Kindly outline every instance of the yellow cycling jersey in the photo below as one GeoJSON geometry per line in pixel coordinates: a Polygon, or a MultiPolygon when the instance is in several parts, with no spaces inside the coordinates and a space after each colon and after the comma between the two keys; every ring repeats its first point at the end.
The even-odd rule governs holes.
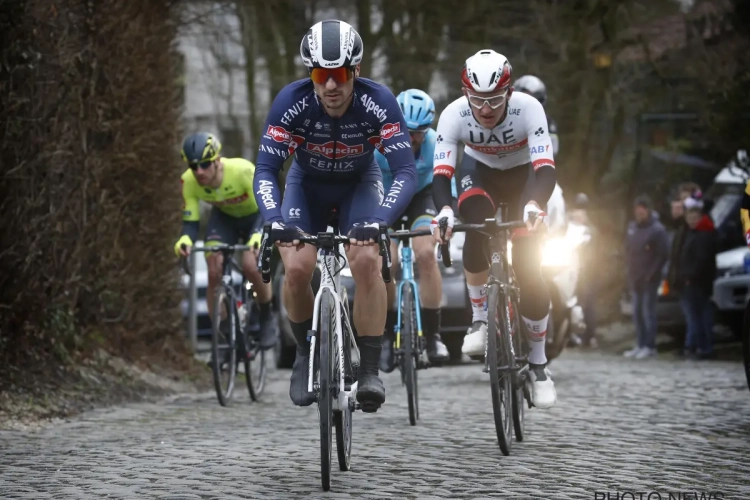
{"type": "Polygon", "coordinates": [[[748,241],[748,245],[750,245],[750,237],[748,234],[750,231],[750,181],[746,184],[745,191],[743,196],[740,214],[744,232],[748,241]]]}
{"type": "Polygon", "coordinates": [[[234,217],[242,217],[258,213],[258,208],[253,191],[253,182],[255,170],[255,165],[251,162],[242,158],[222,158],[223,168],[223,177],[221,185],[216,189],[198,184],[190,168],[181,175],[183,199],[183,221],[200,221],[199,200],[204,200],[228,215],[234,217]]]}

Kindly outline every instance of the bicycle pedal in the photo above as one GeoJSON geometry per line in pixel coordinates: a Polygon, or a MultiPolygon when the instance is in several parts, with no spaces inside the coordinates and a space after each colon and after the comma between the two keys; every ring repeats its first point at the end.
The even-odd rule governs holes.
{"type": "Polygon", "coordinates": [[[360,407],[363,412],[368,413],[375,413],[379,409],[380,405],[374,402],[369,401],[365,401],[360,403],[360,407]]]}

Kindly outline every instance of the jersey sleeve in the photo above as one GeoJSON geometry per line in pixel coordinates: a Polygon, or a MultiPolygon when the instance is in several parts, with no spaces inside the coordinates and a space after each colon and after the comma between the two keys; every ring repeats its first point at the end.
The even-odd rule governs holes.
{"type": "Polygon", "coordinates": [[[383,152],[393,177],[392,183],[375,215],[375,218],[389,225],[393,224],[398,216],[405,211],[416,192],[418,181],[415,161],[404,116],[394,95],[386,89],[381,95],[381,101],[386,111],[385,123],[380,127],[380,135],[383,152]]]}
{"type": "Polygon", "coordinates": [[[458,151],[459,135],[459,124],[458,115],[453,105],[449,105],[441,114],[438,124],[436,141],[433,159],[433,199],[438,210],[445,206],[451,206],[451,199],[457,196],[456,184],[454,176],[458,151]]]}
{"type": "Polygon", "coordinates": [[[294,150],[294,145],[290,145],[294,128],[292,121],[285,117],[285,113],[300,99],[295,94],[296,87],[291,84],[282,89],[276,97],[273,102],[263,129],[264,133],[261,138],[254,175],[253,188],[256,202],[265,220],[271,222],[283,222],[280,206],[282,199],[278,184],[278,176],[283,166],[284,162],[294,150]]]}
{"type": "Polygon", "coordinates": [[[379,151],[375,150],[374,155],[377,162],[381,170],[383,181],[384,190],[389,190],[392,183],[392,174],[387,159],[379,151]]]}
{"type": "Polygon", "coordinates": [[[183,199],[183,222],[200,222],[199,198],[194,193],[194,189],[193,189],[195,181],[191,171],[187,170],[181,177],[181,187],[183,199]]]}
{"type": "Polygon", "coordinates": [[[532,199],[544,207],[551,195],[555,187],[556,179],[554,156],[554,150],[548,126],[546,115],[542,106],[536,99],[528,99],[526,130],[531,161],[535,174],[535,180],[532,192],[532,199]]]}

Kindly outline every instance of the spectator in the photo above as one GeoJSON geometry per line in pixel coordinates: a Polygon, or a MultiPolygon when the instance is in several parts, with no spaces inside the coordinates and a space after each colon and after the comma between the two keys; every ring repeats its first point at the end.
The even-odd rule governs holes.
{"type": "Polygon", "coordinates": [[[633,319],[637,335],[637,345],[623,354],[627,357],[642,359],[656,355],[656,306],[658,289],[662,274],[662,269],[668,259],[669,251],[669,240],[665,227],[654,217],[651,200],[646,195],[637,197],[634,204],[634,220],[629,224],[626,245],[627,269],[633,304],[633,319]]]}
{"type": "Polygon", "coordinates": [[[679,257],[678,276],[682,291],[681,302],[687,325],[687,330],[684,349],[686,357],[704,359],[711,357],[713,353],[713,307],[710,301],[716,272],[716,256],[718,244],[718,236],[710,216],[704,211],[705,201],[701,199],[700,191],[685,200],[687,230],[679,257]]]}
{"type": "Polygon", "coordinates": [[[667,280],[670,290],[680,291],[680,284],[677,278],[678,274],[679,258],[684,239],[688,228],[686,223],[684,201],[695,193],[700,193],[700,188],[697,184],[690,182],[686,182],[679,185],[676,197],[672,201],[671,208],[671,212],[674,231],[672,238],[669,267],[668,271],[667,280]]]}

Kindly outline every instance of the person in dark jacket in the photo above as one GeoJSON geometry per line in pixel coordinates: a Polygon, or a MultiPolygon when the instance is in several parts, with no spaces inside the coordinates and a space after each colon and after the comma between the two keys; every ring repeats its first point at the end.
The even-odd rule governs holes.
{"type": "Polygon", "coordinates": [[[646,195],[636,198],[634,205],[634,221],[629,224],[627,237],[626,252],[628,277],[633,303],[633,319],[637,335],[637,346],[623,354],[627,357],[642,359],[656,355],[656,312],[657,294],[662,275],[662,270],[669,257],[669,237],[663,225],[659,222],[654,214],[651,201],[646,195]]]}
{"type": "Polygon", "coordinates": [[[718,245],[718,235],[710,216],[705,212],[703,200],[692,197],[685,200],[686,216],[688,227],[679,257],[678,276],[682,291],[681,296],[681,304],[686,318],[687,328],[685,343],[685,353],[687,357],[702,359],[709,358],[713,353],[713,307],[710,300],[716,275],[716,256],[718,245]]]}
{"type": "Polygon", "coordinates": [[[675,291],[679,291],[681,287],[678,278],[679,257],[686,233],[688,229],[685,217],[685,209],[684,204],[685,200],[696,194],[700,197],[700,187],[696,184],[692,182],[684,182],[679,185],[676,198],[672,200],[671,210],[673,231],[669,266],[667,279],[670,289],[675,291]]]}

